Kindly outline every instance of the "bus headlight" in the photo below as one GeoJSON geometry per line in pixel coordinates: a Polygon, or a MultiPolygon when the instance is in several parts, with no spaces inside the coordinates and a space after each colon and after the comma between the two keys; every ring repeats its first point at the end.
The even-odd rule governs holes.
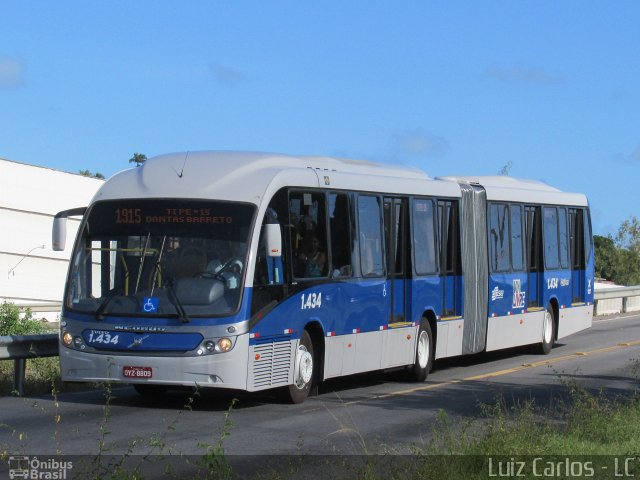
{"type": "Polygon", "coordinates": [[[64,332],[62,336],[62,340],[64,345],[67,347],[71,347],[71,346],[73,342],[73,336],[68,332],[64,332]]]}
{"type": "Polygon", "coordinates": [[[232,341],[228,338],[224,337],[220,339],[219,339],[217,343],[217,350],[220,352],[228,352],[232,347],[232,341]]]}

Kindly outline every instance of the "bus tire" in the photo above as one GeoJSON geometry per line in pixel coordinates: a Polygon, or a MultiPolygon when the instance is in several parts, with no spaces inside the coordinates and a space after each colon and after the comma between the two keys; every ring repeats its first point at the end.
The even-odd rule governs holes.
{"type": "Polygon", "coordinates": [[[295,352],[294,365],[294,383],[283,389],[283,398],[286,402],[295,404],[304,402],[309,395],[313,383],[315,378],[316,369],[313,345],[310,334],[307,330],[303,330],[298,347],[295,352]]]}
{"type": "Polygon", "coordinates": [[[539,346],[539,352],[546,355],[550,353],[553,347],[555,339],[556,333],[556,327],[554,311],[550,303],[546,309],[543,322],[542,335],[542,340],[539,346]]]}
{"type": "Polygon", "coordinates": [[[429,322],[423,321],[420,326],[417,336],[415,358],[414,363],[409,372],[410,381],[421,382],[425,380],[432,367],[434,355],[433,335],[429,322]]]}

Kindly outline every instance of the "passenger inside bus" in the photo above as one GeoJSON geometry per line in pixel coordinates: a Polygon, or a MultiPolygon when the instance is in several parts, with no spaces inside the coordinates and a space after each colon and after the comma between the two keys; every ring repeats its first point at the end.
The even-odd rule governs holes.
{"type": "Polygon", "coordinates": [[[317,235],[311,234],[305,243],[305,247],[298,257],[302,267],[304,267],[299,269],[304,272],[301,276],[308,277],[321,277],[326,275],[326,254],[317,235]]]}

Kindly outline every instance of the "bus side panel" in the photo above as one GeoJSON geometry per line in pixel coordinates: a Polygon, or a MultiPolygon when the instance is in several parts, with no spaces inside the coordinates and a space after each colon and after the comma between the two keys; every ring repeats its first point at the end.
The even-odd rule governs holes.
{"type": "MultiPolygon", "coordinates": [[[[299,290],[283,301],[266,315],[251,329],[252,345],[258,344],[259,339],[270,339],[289,334],[295,342],[295,348],[305,326],[312,322],[317,322],[322,326],[325,352],[325,365],[320,365],[326,378],[343,375],[380,369],[390,305],[388,282],[384,279],[373,280],[334,282],[311,284],[306,288],[299,290]]],[[[290,373],[289,384],[293,379],[291,367],[295,358],[295,349],[286,370],[290,373]]],[[[279,363],[278,372],[271,373],[279,378],[285,366],[279,363]]],[[[255,355],[249,358],[250,363],[256,363],[255,355]]],[[[268,383],[264,382],[262,388],[271,388],[268,383]]]]}
{"type": "Polygon", "coordinates": [[[539,310],[523,314],[519,314],[489,318],[486,351],[491,351],[541,342],[544,316],[544,311],[539,310]]]}
{"type": "Polygon", "coordinates": [[[575,306],[568,308],[560,309],[560,319],[558,325],[558,339],[562,338],[577,332],[591,327],[592,323],[593,309],[593,305],[584,305],[580,306],[575,306]]]}
{"type": "Polygon", "coordinates": [[[490,351],[535,343],[542,340],[542,327],[544,316],[544,311],[537,309],[527,309],[527,299],[529,276],[525,271],[516,273],[494,273],[489,276],[489,300],[487,342],[486,350],[490,351]]]}

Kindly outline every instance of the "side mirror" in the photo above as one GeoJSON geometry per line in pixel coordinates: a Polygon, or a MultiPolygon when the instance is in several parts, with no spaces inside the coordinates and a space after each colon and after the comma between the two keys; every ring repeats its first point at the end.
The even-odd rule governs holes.
{"type": "Polygon", "coordinates": [[[282,238],[281,234],[280,225],[276,223],[271,223],[269,224],[265,224],[265,235],[267,255],[271,257],[280,257],[282,254],[282,238]]]}
{"type": "Polygon", "coordinates": [[[66,243],[66,239],[67,231],[66,227],[67,223],[67,218],[70,216],[83,216],[87,209],[86,207],[82,207],[59,212],[54,218],[52,232],[52,249],[55,251],[64,251],[66,243]]]}
{"type": "Polygon", "coordinates": [[[64,251],[66,242],[66,233],[67,217],[58,217],[56,216],[53,221],[52,238],[52,249],[55,251],[64,251]]]}

